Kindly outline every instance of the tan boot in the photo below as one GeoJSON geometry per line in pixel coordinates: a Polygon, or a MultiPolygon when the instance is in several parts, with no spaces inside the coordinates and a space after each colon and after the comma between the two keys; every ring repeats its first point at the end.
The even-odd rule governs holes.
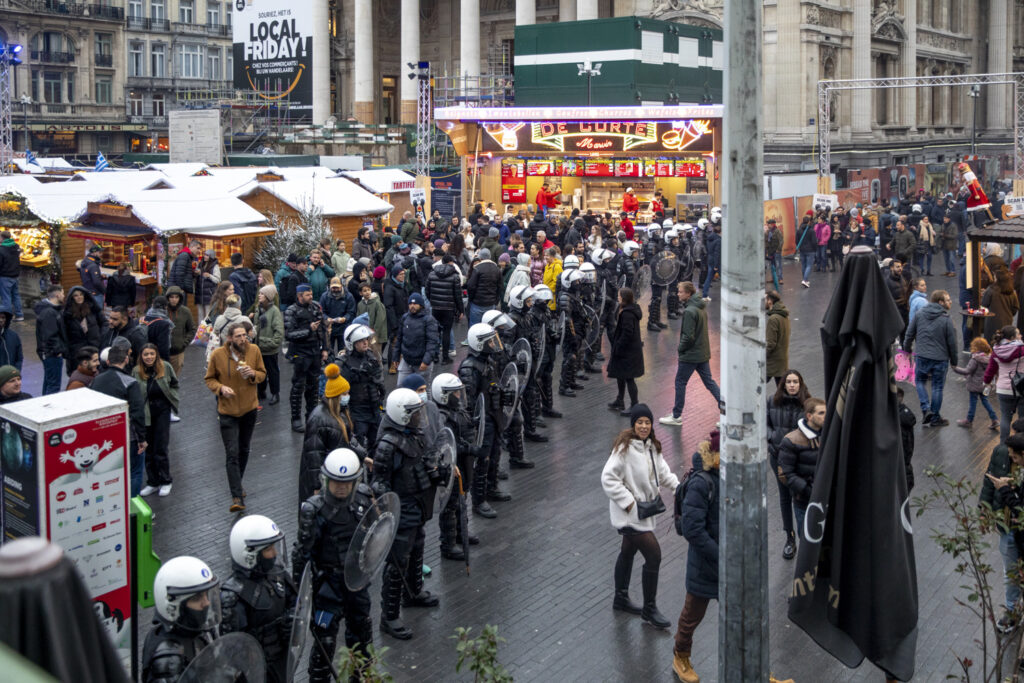
{"type": "Polygon", "coordinates": [[[396,362],[391,362],[388,373],[389,375],[393,375],[397,374],[398,368],[398,363],[396,362]]]}
{"type": "Polygon", "coordinates": [[[683,683],[699,683],[700,679],[691,665],[690,660],[689,653],[674,652],[673,670],[679,680],[683,683]]]}
{"type": "Polygon", "coordinates": [[[778,679],[770,674],[769,683],[795,683],[794,679],[778,679]]]}

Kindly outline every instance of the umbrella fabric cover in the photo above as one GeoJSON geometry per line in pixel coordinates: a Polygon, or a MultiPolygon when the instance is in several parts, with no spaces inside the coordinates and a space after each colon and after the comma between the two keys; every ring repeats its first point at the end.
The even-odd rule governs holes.
{"type": "Polygon", "coordinates": [[[917,631],[918,599],[910,511],[899,426],[892,343],[903,327],[902,319],[886,287],[873,254],[851,251],[823,322],[822,337],[828,406],[816,475],[806,515],[789,606],[789,617],[820,645],[848,667],[858,667],[865,657],[902,681],[913,677],[917,631]]]}

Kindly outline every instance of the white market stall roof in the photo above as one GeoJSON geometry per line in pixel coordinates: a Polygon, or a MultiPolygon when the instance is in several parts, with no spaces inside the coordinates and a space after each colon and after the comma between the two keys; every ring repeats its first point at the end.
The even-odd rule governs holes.
{"type": "Polygon", "coordinates": [[[256,187],[257,183],[254,174],[239,175],[231,175],[182,176],[165,179],[159,186],[146,188],[147,191],[159,191],[168,187],[193,193],[197,196],[216,195],[238,197],[246,194],[256,187]]]}
{"type": "Polygon", "coordinates": [[[189,162],[185,163],[153,163],[149,164],[142,169],[145,171],[151,170],[161,172],[170,177],[178,178],[192,176],[199,172],[208,169],[207,164],[199,162],[189,162]]]}
{"type": "Polygon", "coordinates": [[[360,216],[381,215],[389,213],[395,208],[346,178],[336,177],[328,178],[315,178],[304,181],[292,180],[259,183],[249,194],[259,189],[268,193],[297,211],[310,206],[317,206],[325,216],[360,216]]]}
{"type": "Polygon", "coordinates": [[[17,177],[9,177],[0,182],[1,186],[23,196],[30,211],[49,223],[70,222],[74,221],[90,201],[98,201],[105,192],[91,183],[85,182],[74,183],[70,182],[40,183],[34,181],[34,186],[24,182],[13,182],[17,177]]]}
{"type": "Polygon", "coordinates": [[[167,181],[169,177],[157,170],[141,171],[127,170],[125,171],[104,171],[100,172],[90,171],[77,173],[71,178],[71,183],[88,183],[102,191],[111,192],[122,192],[146,189],[167,181]]]}
{"type": "Polygon", "coordinates": [[[372,169],[359,171],[344,171],[340,175],[356,180],[365,188],[376,194],[399,192],[407,192],[415,188],[415,177],[399,169],[372,169]]]}
{"type": "Polygon", "coordinates": [[[37,164],[29,164],[25,158],[14,158],[12,161],[22,173],[39,174],[45,173],[52,170],[69,170],[75,168],[63,158],[59,157],[36,157],[37,164]]]}
{"type": "MultiPolygon", "coordinates": [[[[225,229],[248,227],[246,235],[265,225],[266,219],[262,214],[236,198],[225,196],[213,196],[197,197],[187,191],[167,189],[160,191],[120,191],[107,194],[92,201],[107,201],[130,206],[134,215],[145,225],[158,234],[185,232],[192,234],[204,234],[225,229]]],[[[76,218],[80,220],[88,213],[88,208],[84,206],[76,218]]]]}

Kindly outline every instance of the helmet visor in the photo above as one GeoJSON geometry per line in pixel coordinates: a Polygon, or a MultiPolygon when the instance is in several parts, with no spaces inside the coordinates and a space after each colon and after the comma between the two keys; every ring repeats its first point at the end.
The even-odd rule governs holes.
{"type": "Polygon", "coordinates": [[[286,571],[289,566],[285,538],[283,532],[274,538],[251,541],[247,539],[247,545],[255,550],[255,563],[254,568],[265,574],[275,573],[279,571],[286,571]]]}
{"type": "Polygon", "coordinates": [[[182,628],[193,631],[203,631],[213,629],[221,623],[221,615],[220,592],[216,588],[218,581],[214,580],[212,585],[197,591],[195,586],[182,590],[186,592],[177,592],[172,588],[168,588],[168,596],[177,596],[178,606],[178,615],[175,623],[182,628]]]}

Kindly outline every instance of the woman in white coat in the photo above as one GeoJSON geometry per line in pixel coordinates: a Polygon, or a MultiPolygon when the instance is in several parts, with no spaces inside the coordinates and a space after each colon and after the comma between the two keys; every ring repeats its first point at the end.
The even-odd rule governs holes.
{"type": "Polygon", "coordinates": [[[653,415],[647,404],[639,403],[632,407],[630,414],[631,427],[619,434],[614,443],[611,454],[602,472],[602,487],[610,500],[609,504],[611,523],[622,537],[621,547],[615,566],[614,576],[615,586],[613,609],[641,615],[643,620],[658,628],[669,628],[670,622],[658,610],[656,600],[661,554],[660,546],[654,533],[655,516],[639,519],[637,502],[654,502],[660,495],[660,487],[666,487],[673,491],[679,483],[677,476],[672,473],[662,455],[662,445],[653,432],[653,415]],[[643,604],[642,608],[631,602],[628,591],[634,558],[638,550],[643,555],[644,565],[642,574],[643,604]]]}

